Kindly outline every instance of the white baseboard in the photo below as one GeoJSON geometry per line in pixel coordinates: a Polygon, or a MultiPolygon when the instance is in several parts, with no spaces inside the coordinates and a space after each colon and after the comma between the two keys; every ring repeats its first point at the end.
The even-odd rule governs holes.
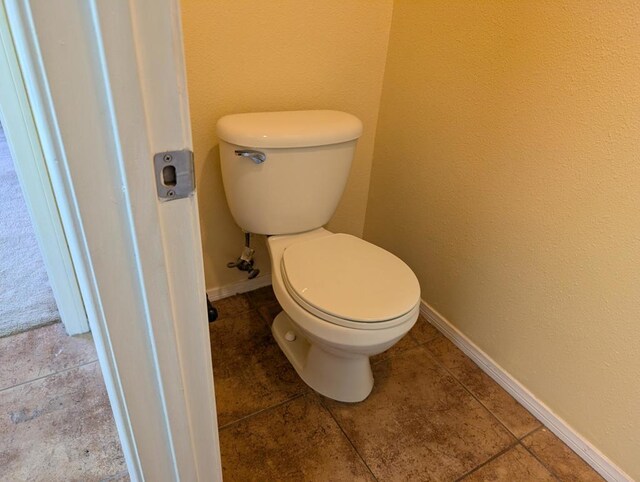
{"type": "Polygon", "coordinates": [[[603,477],[610,482],[625,482],[632,481],[631,477],[618,467],[542,402],[479,348],[468,338],[432,307],[422,300],[420,312],[429,322],[468,356],[485,372],[517,400],[543,424],[563,441],[603,477]]]}
{"type": "Polygon", "coordinates": [[[211,302],[237,294],[246,292],[271,285],[271,274],[269,273],[252,279],[249,279],[238,282],[220,287],[209,289],[207,291],[207,296],[211,302]]]}

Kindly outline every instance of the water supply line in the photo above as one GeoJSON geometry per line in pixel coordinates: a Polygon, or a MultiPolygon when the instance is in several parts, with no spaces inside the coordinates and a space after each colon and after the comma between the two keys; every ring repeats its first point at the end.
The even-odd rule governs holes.
{"type": "Polygon", "coordinates": [[[227,263],[227,268],[236,268],[242,271],[248,272],[248,279],[252,279],[258,276],[260,270],[254,267],[254,256],[255,250],[251,248],[251,233],[245,231],[245,245],[239,258],[235,261],[227,263]]]}

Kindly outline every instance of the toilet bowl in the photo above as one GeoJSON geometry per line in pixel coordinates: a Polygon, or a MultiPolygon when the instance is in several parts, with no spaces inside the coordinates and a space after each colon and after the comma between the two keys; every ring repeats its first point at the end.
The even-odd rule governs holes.
{"type": "Polygon", "coordinates": [[[420,297],[418,283],[412,271],[400,260],[388,252],[357,238],[342,234],[335,234],[321,228],[313,231],[291,236],[271,236],[267,241],[273,268],[272,281],[274,292],[284,310],[273,321],[272,332],[279,346],[301,378],[318,393],[342,402],[358,402],[364,400],[372,390],[373,380],[369,358],[390,348],[412,328],[418,318],[420,297]],[[371,263],[365,273],[358,268],[361,260],[353,258],[359,248],[373,251],[380,264],[371,259],[371,252],[361,253],[371,263]],[[343,266],[342,279],[338,280],[331,276],[337,265],[343,263],[345,257],[352,257],[352,263],[343,266]],[[359,279],[368,286],[350,286],[359,279]],[[326,256],[327,250],[333,250],[331,259],[326,256]],[[314,265],[323,265],[320,271],[314,270],[314,265]],[[298,295],[303,290],[307,300],[298,295]],[[336,291],[343,291],[341,296],[336,296],[336,291]],[[387,302],[395,298],[395,304],[387,302]]]}
{"type": "Polygon", "coordinates": [[[364,400],[372,390],[373,379],[369,358],[390,348],[415,325],[419,313],[420,289],[417,279],[409,267],[393,254],[354,236],[327,231],[323,227],[334,213],[345,187],[358,139],[362,132],[362,123],[354,116],[341,111],[315,111],[273,112],[238,114],[222,117],[216,125],[220,140],[221,170],[228,205],[236,223],[246,232],[266,235],[272,268],[272,283],[275,294],[283,309],[272,324],[272,332],[279,346],[299,375],[309,386],[321,394],[338,401],[355,402],[364,400]]]}

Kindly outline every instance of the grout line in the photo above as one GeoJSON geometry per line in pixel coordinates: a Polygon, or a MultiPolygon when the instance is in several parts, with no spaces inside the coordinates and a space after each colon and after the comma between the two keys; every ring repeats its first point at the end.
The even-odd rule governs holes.
{"type": "Polygon", "coordinates": [[[528,432],[519,438],[514,434],[511,431],[483,402],[468,389],[464,383],[460,380],[442,363],[435,358],[429,351],[427,347],[423,348],[431,358],[451,375],[476,401],[481,404],[490,415],[497,420],[499,424],[505,428],[509,434],[513,436],[516,440],[516,442],[484,463],[467,473],[457,480],[461,480],[504,453],[518,445],[520,445],[548,470],[551,475],[556,479],[559,480],[555,472],[543,462],[525,446],[521,442],[523,439],[537,431],[546,427],[543,424],[528,432]]]}
{"type": "Polygon", "coordinates": [[[483,467],[487,465],[499,457],[511,450],[519,444],[519,440],[517,440],[504,449],[488,459],[474,468],[465,473],[461,476],[454,481],[458,482],[462,480],[483,467]]]}
{"type": "Polygon", "coordinates": [[[0,393],[18,387],[34,382],[38,381],[51,376],[64,373],[74,369],[83,367],[89,365],[93,363],[97,363],[99,361],[96,359],[94,360],[70,367],[54,372],[32,379],[4,388],[0,389],[0,393]]]}
{"type": "Polygon", "coordinates": [[[325,405],[323,398],[324,397],[320,397],[320,404],[330,415],[347,440],[354,450],[375,481],[378,481],[378,479],[375,475],[372,470],[362,456],[351,439],[347,434],[333,413],[329,407],[325,405]]]}
{"type": "Polygon", "coordinates": [[[536,432],[545,428],[546,428],[545,425],[540,422],[540,426],[530,431],[519,438],[520,441],[536,432]]]}
{"type": "Polygon", "coordinates": [[[241,422],[263,413],[279,407],[299,398],[303,396],[309,392],[301,392],[283,401],[276,404],[259,410],[251,413],[233,421],[221,426],[219,426],[218,430],[219,432],[241,422]]]}
{"type": "MultiPolygon", "coordinates": [[[[542,424],[524,435],[520,437],[513,433],[511,429],[481,400],[445,365],[434,357],[426,346],[423,348],[429,356],[462,386],[462,388],[470,394],[472,398],[476,400],[498,423],[512,436],[518,441],[544,426],[542,424]]],[[[468,357],[464,353],[464,357],[468,357]]]]}
{"type": "MultiPolygon", "coordinates": [[[[523,447],[523,449],[527,452],[545,468],[554,478],[560,482],[561,482],[559,475],[557,475],[555,471],[545,463],[542,460],[520,441],[519,440],[519,445],[523,447]]],[[[538,429],[538,430],[542,428],[542,427],[538,429]]]]}
{"type": "MultiPolygon", "coordinates": [[[[471,395],[479,404],[483,406],[485,410],[491,414],[505,430],[517,440],[521,440],[536,431],[545,426],[537,418],[533,418],[541,425],[526,433],[520,437],[511,431],[511,429],[479,398],[469,389],[465,383],[461,380],[443,363],[436,359],[434,355],[433,356],[426,346],[424,348],[428,355],[439,365],[443,368],[471,395]]],[[[533,416],[526,408],[522,407],[527,413],[533,416]]],[[[473,362],[467,355],[463,352],[464,356],[473,362]]],[[[504,390],[501,386],[500,390],[504,390]]],[[[518,405],[522,406],[519,402],[518,405]]]]}

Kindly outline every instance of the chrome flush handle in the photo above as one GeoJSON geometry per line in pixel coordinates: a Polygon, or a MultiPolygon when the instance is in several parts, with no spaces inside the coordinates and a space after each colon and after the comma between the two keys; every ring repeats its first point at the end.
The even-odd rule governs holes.
{"type": "Polygon", "coordinates": [[[262,152],[254,150],[235,150],[235,155],[245,157],[251,159],[255,164],[260,164],[266,161],[266,155],[262,152]]]}

